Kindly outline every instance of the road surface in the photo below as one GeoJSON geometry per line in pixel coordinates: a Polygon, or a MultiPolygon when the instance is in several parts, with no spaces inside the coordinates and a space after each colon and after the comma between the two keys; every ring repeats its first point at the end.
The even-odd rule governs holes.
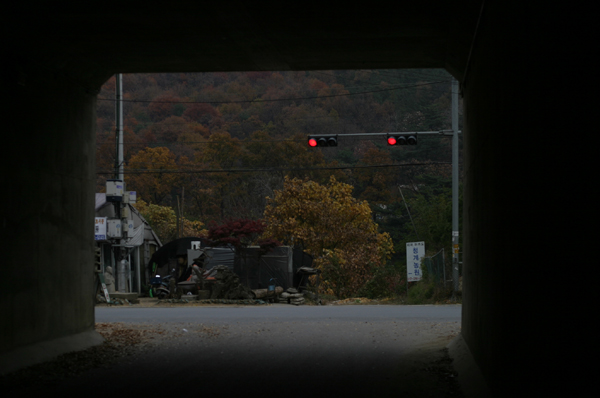
{"type": "Polygon", "coordinates": [[[223,396],[234,394],[303,397],[313,396],[376,397],[397,396],[461,396],[444,348],[460,331],[461,305],[421,306],[366,305],[354,306],[308,306],[273,305],[269,306],[165,308],[96,307],[97,328],[101,332],[113,331],[115,339],[128,333],[143,333],[138,343],[123,347],[124,354],[110,366],[90,369],[48,385],[14,388],[12,392],[32,394],[43,391],[80,394],[92,385],[105,386],[109,395],[124,396],[134,394],[166,395],[180,397],[204,395],[223,396]]]}

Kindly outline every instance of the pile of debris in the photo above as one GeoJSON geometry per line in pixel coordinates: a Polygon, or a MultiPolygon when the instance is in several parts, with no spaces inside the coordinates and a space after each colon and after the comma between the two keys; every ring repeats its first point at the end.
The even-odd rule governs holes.
{"type": "Polygon", "coordinates": [[[213,283],[210,299],[244,300],[253,299],[254,297],[251,291],[241,283],[238,275],[236,274],[225,265],[219,265],[213,268],[216,272],[214,285],[213,283]]]}
{"type": "MultiPolygon", "coordinates": [[[[110,299],[110,303],[107,304],[116,305],[132,305],[132,304],[129,300],[120,298],[111,297],[110,299]]],[[[107,303],[107,301],[105,297],[99,294],[96,297],[97,304],[98,303],[107,303]]]]}
{"type": "Polygon", "coordinates": [[[224,304],[247,305],[264,305],[268,304],[267,302],[259,299],[241,299],[237,300],[221,299],[207,299],[205,300],[199,300],[199,303],[206,304],[224,304]]]}
{"type": "Polygon", "coordinates": [[[196,301],[196,299],[195,298],[189,299],[184,298],[176,299],[178,298],[173,298],[171,299],[164,299],[160,300],[160,303],[163,304],[169,303],[170,304],[186,304],[191,302],[192,301],[196,301]]]}
{"type": "Polygon", "coordinates": [[[291,287],[284,292],[279,296],[279,301],[285,303],[292,304],[297,306],[305,303],[304,294],[295,288],[291,287]]]}
{"type": "Polygon", "coordinates": [[[371,299],[364,297],[355,297],[353,298],[348,298],[331,302],[332,305],[342,305],[363,304],[369,304],[376,303],[379,301],[375,299],[371,299]]]}

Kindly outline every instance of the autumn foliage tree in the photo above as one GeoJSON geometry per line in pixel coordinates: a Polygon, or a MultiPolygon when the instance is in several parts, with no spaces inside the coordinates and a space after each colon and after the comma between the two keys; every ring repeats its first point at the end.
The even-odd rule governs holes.
{"type": "MultiPolygon", "coordinates": [[[[162,243],[166,243],[177,238],[178,234],[177,216],[173,208],[166,206],[162,206],[146,202],[142,200],[138,200],[134,206],[148,222],[159,237],[162,243]]],[[[190,220],[184,217],[178,221],[183,225],[183,237],[193,237],[204,236],[208,233],[202,222],[190,220]]]]}
{"type": "Polygon", "coordinates": [[[127,187],[137,191],[140,197],[159,205],[171,192],[173,186],[177,180],[177,175],[167,172],[178,169],[174,155],[168,148],[163,147],[147,148],[132,156],[128,165],[129,169],[140,174],[132,173],[128,178],[127,187]]]}
{"type": "Polygon", "coordinates": [[[316,266],[322,270],[323,288],[341,298],[353,295],[371,278],[375,269],[382,266],[389,258],[393,250],[391,239],[387,233],[379,233],[377,224],[373,222],[369,205],[366,201],[360,201],[352,197],[352,186],[342,183],[331,177],[328,185],[321,185],[313,181],[286,178],[283,190],[275,191],[275,197],[269,198],[265,213],[267,227],[264,234],[289,244],[300,245],[314,257],[316,266]]]}
{"type": "Polygon", "coordinates": [[[223,224],[212,223],[208,231],[208,238],[216,245],[231,245],[238,249],[244,246],[247,246],[256,242],[259,236],[264,232],[265,226],[262,220],[236,219],[226,220],[223,224]]]}
{"type": "Polygon", "coordinates": [[[209,241],[216,246],[227,245],[232,246],[236,251],[251,245],[256,245],[260,246],[262,255],[272,248],[281,244],[275,239],[263,239],[262,236],[266,226],[262,220],[240,219],[230,219],[221,224],[213,222],[208,231],[207,236],[209,241]]]}
{"type": "MultiPolygon", "coordinates": [[[[359,198],[368,201],[372,204],[376,204],[381,203],[385,204],[389,203],[391,198],[390,189],[393,184],[394,175],[395,173],[386,168],[362,168],[354,171],[357,189],[359,190],[359,198]]],[[[392,160],[390,158],[389,152],[376,148],[369,148],[359,163],[361,165],[369,166],[391,164],[392,160]]]]}

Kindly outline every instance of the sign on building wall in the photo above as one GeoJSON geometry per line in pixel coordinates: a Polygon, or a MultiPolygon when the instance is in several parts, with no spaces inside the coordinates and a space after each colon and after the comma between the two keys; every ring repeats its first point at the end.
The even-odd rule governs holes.
{"type": "Polygon", "coordinates": [[[107,217],[95,217],[95,240],[106,240],[107,238],[107,217]]]}
{"type": "Polygon", "coordinates": [[[407,268],[407,278],[408,282],[412,282],[421,280],[422,276],[421,267],[421,260],[425,255],[425,242],[406,242],[407,268]]]}

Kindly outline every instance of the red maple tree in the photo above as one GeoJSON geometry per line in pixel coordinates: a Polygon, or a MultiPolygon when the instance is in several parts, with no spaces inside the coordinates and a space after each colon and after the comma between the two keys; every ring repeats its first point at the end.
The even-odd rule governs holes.
{"type": "Polygon", "coordinates": [[[261,248],[261,252],[267,252],[274,247],[282,245],[274,239],[259,239],[267,225],[261,220],[239,219],[231,219],[226,221],[222,224],[212,223],[209,228],[207,237],[213,246],[217,246],[230,245],[236,248],[236,250],[252,245],[259,245],[261,248]]]}

